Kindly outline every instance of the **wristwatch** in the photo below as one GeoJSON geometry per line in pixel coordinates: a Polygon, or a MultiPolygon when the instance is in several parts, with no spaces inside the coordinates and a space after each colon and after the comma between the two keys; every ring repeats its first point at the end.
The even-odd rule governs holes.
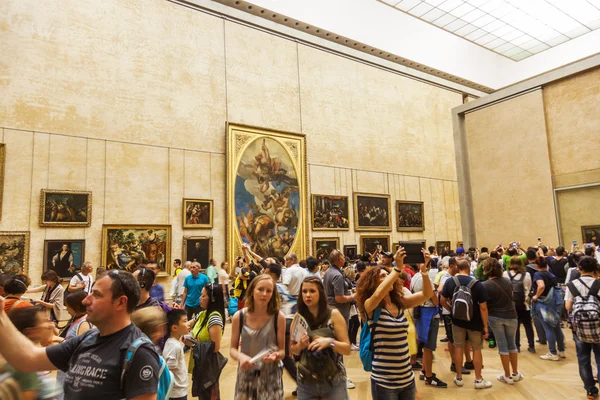
{"type": "Polygon", "coordinates": [[[330,338],[330,346],[331,348],[335,348],[335,342],[334,338],[330,338]]]}
{"type": "Polygon", "coordinates": [[[401,274],[402,272],[402,270],[400,270],[395,267],[393,268],[397,273],[401,274]]]}

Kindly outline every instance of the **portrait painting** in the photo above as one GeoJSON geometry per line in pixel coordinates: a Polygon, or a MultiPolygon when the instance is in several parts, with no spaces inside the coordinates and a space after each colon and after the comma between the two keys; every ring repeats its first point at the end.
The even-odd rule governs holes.
{"type": "Polygon", "coordinates": [[[449,241],[436,241],[436,250],[439,256],[440,254],[441,256],[442,251],[451,249],[451,242],[449,241]]]}
{"type": "Polygon", "coordinates": [[[313,238],[312,243],[313,249],[312,254],[315,258],[320,259],[328,259],[330,254],[334,250],[339,249],[339,245],[340,243],[339,238],[313,238]]]}
{"type": "Polygon", "coordinates": [[[391,230],[390,201],[390,195],[383,195],[363,193],[354,193],[354,205],[355,227],[355,231],[380,230],[391,230]]]}
{"type": "Polygon", "coordinates": [[[51,190],[41,189],[39,221],[40,226],[49,227],[89,227],[91,224],[92,200],[92,192],[88,191],[56,190],[51,190]]]}
{"type": "Polygon", "coordinates": [[[424,231],[425,229],[424,221],[423,202],[417,201],[399,201],[396,202],[397,214],[397,231],[424,231]]]}
{"type": "Polygon", "coordinates": [[[5,144],[1,143],[0,144],[0,221],[2,218],[3,193],[4,183],[4,176],[5,154],[5,144]]]}
{"type": "Polygon", "coordinates": [[[170,274],[171,246],[171,225],[103,225],[102,238],[102,251],[101,264],[108,269],[115,269],[131,271],[138,265],[152,262],[157,264],[160,275],[170,274]]]}
{"type": "Polygon", "coordinates": [[[321,195],[313,194],[312,197],[312,214],[313,230],[349,230],[348,196],[321,195]]]}
{"type": "Polygon", "coordinates": [[[81,266],[85,260],[85,239],[77,240],[68,239],[64,240],[44,240],[44,260],[43,271],[52,270],[56,272],[61,279],[65,280],[69,280],[80,271],[81,266]]]}
{"type": "Polygon", "coordinates": [[[183,261],[199,262],[202,269],[206,269],[212,256],[212,247],[213,241],[212,237],[202,236],[183,236],[183,261]]]}
{"type": "Polygon", "coordinates": [[[242,244],[247,244],[251,246],[252,251],[263,257],[283,257],[289,253],[294,253],[301,257],[305,257],[308,251],[307,245],[308,239],[305,136],[238,125],[229,124],[227,154],[228,165],[227,218],[227,239],[228,259],[232,260],[241,253],[242,244]]]}
{"type": "Polygon", "coordinates": [[[377,250],[380,245],[382,252],[390,251],[390,235],[384,235],[382,236],[360,236],[361,253],[366,253],[373,254],[377,250]]]}
{"type": "Polygon", "coordinates": [[[346,258],[351,259],[355,257],[358,252],[358,246],[356,245],[344,245],[343,247],[343,251],[346,258]]]}
{"type": "Polygon", "coordinates": [[[213,200],[191,199],[183,199],[183,228],[213,228],[213,200]]]}
{"type": "Polygon", "coordinates": [[[583,243],[593,243],[597,246],[600,246],[600,225],[595,225],[597,226],[583,226],[581,227],[582,231],[582,235],[583,243]]]}
{"type": "Polygon", "coordinates": [[[0,272],[16,274],[22,273],[27,274],[29,273],[28,262],[29,258],[30,232],[20,231],[5,231],[0,233],[0,272]]]}

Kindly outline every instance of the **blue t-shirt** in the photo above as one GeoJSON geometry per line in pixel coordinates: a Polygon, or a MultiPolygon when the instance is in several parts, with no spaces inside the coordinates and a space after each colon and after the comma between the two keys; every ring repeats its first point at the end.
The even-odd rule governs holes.
{"type": "Polygon", "coordinates": [[[185,306],[190,307],[196,307],[200,306],[200,298],[203,287],[210,282],[208,278],[205,274],[199,273],[195,279],[193,275],[186,276],[183,287],[187,289],[187,294],[185,304],[185,306]]]}

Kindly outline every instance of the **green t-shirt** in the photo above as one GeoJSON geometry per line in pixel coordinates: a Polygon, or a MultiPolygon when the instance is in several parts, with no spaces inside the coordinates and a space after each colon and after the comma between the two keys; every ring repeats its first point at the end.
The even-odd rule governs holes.
{"type": "MultiPolygon", "coordinates": [[[[508,271],[510,268],[510,260],[512,257],[513,256],[506,255],[502,255],[502,258],[504,265],[505,270],[508,271]]],[[[520,254],[522,255],[518,255],[521,259],[523,263],[523,266],[526,266],[528,264],[526,254],[520,254]]]]}

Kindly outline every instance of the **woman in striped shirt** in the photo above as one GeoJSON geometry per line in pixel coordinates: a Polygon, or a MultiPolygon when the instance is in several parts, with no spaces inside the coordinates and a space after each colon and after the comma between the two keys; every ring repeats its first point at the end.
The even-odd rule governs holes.
{"type": "Polygon", "coordinates": [[[374,352],[371,376],[371,384],[372,396],[374,400],[414,400],[416,396],[416,387],[410,361],[410,356],[408,348],[408,322],[404,314],[404,310],[420,305],[432,296],[433,290],[427,271],[430,261],[430,254],[424,249],[422,249],[426,263],[419,265],[423,276],[423,290],[410,295],[404,295],[402,288],[403,284],[399,277],[402,272],[397,266],[403,266],[406,254],[403,247],[399,247],[395,257],[396,266],[390,269],[382,265],[367,269],[358,282],[356,299],[361,313],[371,322],[376,308],[380,310],[379,321],[371,326],[374,345],[374,352]]]}

